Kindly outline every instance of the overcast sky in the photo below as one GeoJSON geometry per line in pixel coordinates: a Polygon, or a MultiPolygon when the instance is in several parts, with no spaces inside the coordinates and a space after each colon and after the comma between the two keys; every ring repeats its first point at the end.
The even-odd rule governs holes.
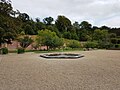
{"type": "Polygon", "coordinates": [[[72,22],[76,21],[80,22],[84,20],[89,22],[94,25],[100,26],[105,25],[113,27],[120,27],[120,0],[12,0],[12,4],[14,8],[14,9],[18,9],[20,12],[24,12],[31,16],[30,17],[34,18],[39,17],[41,20],[46,17],[50,16],[56,19],[58,15],[63,15],[69,18],[72,22]]]}

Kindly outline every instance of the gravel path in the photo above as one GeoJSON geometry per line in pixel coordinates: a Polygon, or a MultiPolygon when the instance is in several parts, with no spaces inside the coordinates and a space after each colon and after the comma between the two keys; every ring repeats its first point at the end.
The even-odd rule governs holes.
{"type": "Polygon", "coordinates": [[[98,50],[94,51],[85,51],[75,52],[73,53],[78,53],[84,55],[85,57],[79,59],[73,60],[74,59],[68,60],[69,59],[65,60],[45,59],[38,56],[41,54],[27,53],[18,55],[16,54],[3,55],[0,55],[0,61],[2,57],[2,60],[0,66],[0,90],[120,90],[120,51],[108,50],[98,50]]]}

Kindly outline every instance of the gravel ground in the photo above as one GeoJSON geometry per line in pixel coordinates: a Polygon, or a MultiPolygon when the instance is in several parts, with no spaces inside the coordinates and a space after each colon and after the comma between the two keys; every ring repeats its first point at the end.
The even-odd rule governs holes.
{"type": "Polygon", "coordinates": [[[97,50],[95,51],[86,51],[72,52],[74,53],[78,53],[84,55],[85,57],[78,59],[63,60],[61,59],[46,59],[39,57],[40,54],[31,53],[19,54],[21,55],[14,54],[4,55],[0,55],[0,90],[120,90],[120,51],[108,50],[97,50]]]}

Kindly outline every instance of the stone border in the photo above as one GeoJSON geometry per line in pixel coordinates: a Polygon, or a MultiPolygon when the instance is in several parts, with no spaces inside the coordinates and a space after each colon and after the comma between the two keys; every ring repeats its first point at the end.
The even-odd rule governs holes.
{"type": "Polygon", "coordinates": [[[64,53],[66,54],[44,54],[39,56],[41,57],[51,59],[75,59],[80,58],[85,56],[78,54],[68,54],[64,53]]]}

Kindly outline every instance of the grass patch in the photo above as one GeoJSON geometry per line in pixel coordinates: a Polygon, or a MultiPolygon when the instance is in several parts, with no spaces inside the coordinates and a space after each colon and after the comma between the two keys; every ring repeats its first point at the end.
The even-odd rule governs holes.
{"type": "MultiPolygon", "coordinates": [[[[46,51],[42,50],[25,50],[25,53],[28,52],[41,53],[46,53],[59,52],[67,52],[71,51],[69,52],[76,51],[83,51],[83,48],[77,48],[75,49],[69,48],[65,49],[64,50],[62,49],[50,50],[49,51],[45,50],[46,51]]],[[[9,50],[9,53],[17,53],[17,49],[15,50],[9,50]]]]}
{"type": "Polygon", "coordinates": [[[67,52],[72,51],[70,52],[75,51],[83,51],[83,49],[79,48],[77,49],[63,49],[65,50],[61,49],[55,50],[43,51],[37,51],[39,50],[33,52],[37,53],[46,53],[59,52],[67,52]]]}

